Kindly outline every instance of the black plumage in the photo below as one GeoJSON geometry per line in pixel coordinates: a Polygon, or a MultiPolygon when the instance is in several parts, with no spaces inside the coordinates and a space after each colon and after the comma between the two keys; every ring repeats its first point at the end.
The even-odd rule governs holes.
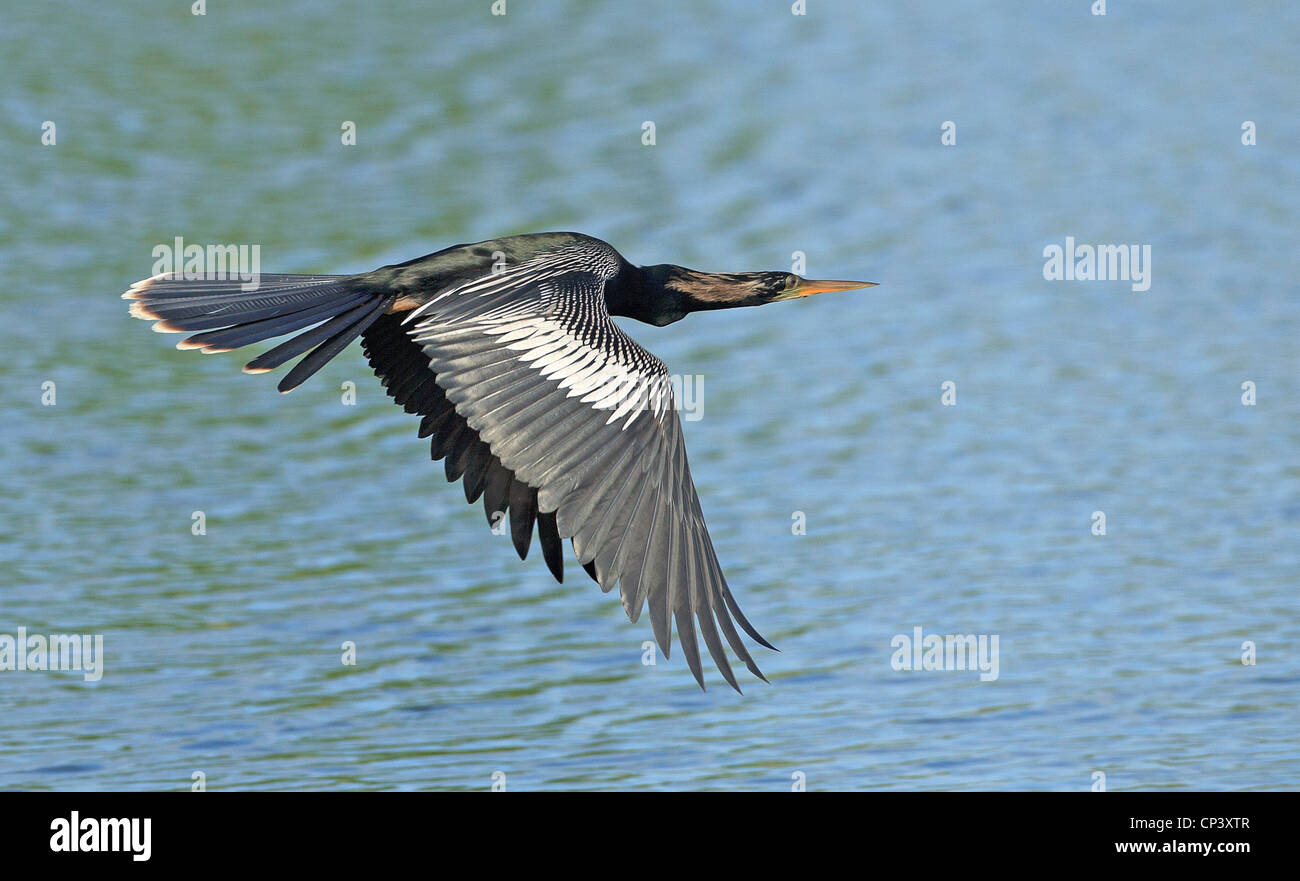
{"type": "Polygon", "coordinates": [[[238,282],[159,276],[136,283],[126,294],[134,316],[156,321],[155,330],[190,333],[178,346],[220,352],[292,333],[296,334],[250,361],[244,370],[259,373],[301,357],[278,384],[281,391],[293,390],[359,336],[370,364],[397,405],[421,418],[418,435],[429,438],[432,459],[442,460],[448,481],[461,480],[467,503],[481,501],[489,524],[509,529],[518,556],[526,558],[535,526],[544,561],[557,580],[563,580],[563,538],[570,538],[579,563],[605,592],[618,586],[624,610],[634,622],[648,605],[654,637],[668,656],[674,622],[688,665],[702,688],[704,682],[696,629],[725,680],[739,691],[723,640],[755,676],[763,677],[735,625],[764,647],[772,647],[744,617],[721,572],[692,482],[667,368],[610,320],[616,314],[663,326],[694,311],[752,305],[868,285],[860,282],[813,282],[782,272],[712,274],[670,265],[634,267],[606,243],[577,233],[543,233],[457,246],[411,261],[352,276],[262,275],[259,289],[246,292],[238,282]]]}

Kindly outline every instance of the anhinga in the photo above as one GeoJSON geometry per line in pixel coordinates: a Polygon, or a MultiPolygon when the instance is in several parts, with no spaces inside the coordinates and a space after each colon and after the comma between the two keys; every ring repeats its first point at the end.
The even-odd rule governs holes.
{"type": "Polygon", "coordinates": [[[578,560],[606,593],[618,584],[624,609],[634,623],[648,601],[654,636],[666,656],[670,652],[672,616],[691,672],[704,687],[695,623],[723,677],[739,691],[721,640],[725,639],[754,675],[763,678],[732,623],[732,617],[758,643],[773,648],[744,617],[720,570],[692,482],[666,365],[623,333],[610,316],[625,316],[662,327],[696,311],[746,306],[871,285],[853,281],[810,281],[788,272],[704,273],[669,264],[636,267],[603,241],[573,232],[521,235],[452,247],[411,261],[356,275],[261,274],[257,290],[244,290],[240,282],[164,274],[137,282],[124,294],[135,317],[156,321],[155,331],[191,333],[177,347],[219,353],[296,331],[304,331],[253,359],[243,370],[261,373],[305,354],[278,384],[281,393],[294,389],[360,335],[366,357],[397,404],[423,417],[418,435],[431,438],[433,460],[444,459],[448,481],[462,480],[469,503],[482,496],[490,524],[508,515],[515,549],[525,558],[535,522],[544,559],[558,581],[563,578],[561,538],[570,538],[578,560]]]}

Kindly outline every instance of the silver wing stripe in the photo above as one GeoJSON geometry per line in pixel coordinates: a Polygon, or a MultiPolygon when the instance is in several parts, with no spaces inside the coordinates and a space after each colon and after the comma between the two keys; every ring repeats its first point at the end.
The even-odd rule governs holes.
{"type": "Polygon", "coordinates": [[[498,343],[510,340],[500,349],[514,353],[513,360],[555,383],[557,388],[597,410],[611,410],[607,424],[631,415],[622,428],[626,429],[642,410],[649,410],[660,419],[671,399],[671,386],[666,375],[646,372],[647,365],[636,363],[624,355],[623,346],[617,345],[617,354],[591,345],[578,338],[562,324],[549,317],[533,316],[499,323],[479,321],[472,325],[456,324],[446,325],[431,319],[420,322],[412,333],[412,339],[422,344],[448,340],[449,333],[473,331],[497,337],[498,343]]]}

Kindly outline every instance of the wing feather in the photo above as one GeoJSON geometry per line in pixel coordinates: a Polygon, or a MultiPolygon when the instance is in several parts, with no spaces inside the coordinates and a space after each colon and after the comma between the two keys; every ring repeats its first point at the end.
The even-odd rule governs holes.
{"type": "MultiPolygon", "coordinates": [[[[521,557],[526,555],[534,522],[546,563],[559,580],[563,570],[560,539],[571,538],[577,559],[606,592],[618,585],[625,612],[635,622],[648,602],[653,636],[669,657],[674,623],[686,662],[696,680],[704,687],[699,637],[727,683],[740,691],[725,650],[728,645],[752,673],[762,676],[733,623],[766,646],[739,610],[718,564],[691,477],[666,367],[613,324],[605,307],[603,287],[618,265],[581,265],[570,255],[548,269],[529,265],[443,291],[402,319],[401,330],[421,349],[444,400],[433,400],[420,432],[433,434],[432,452],[445,454],[448,479],[464,478],[467,500],[483,495],[486,514],[509,509],[513,542],[521,557]]],[[[410,382],[397,388],[408,396],[424,386],[410,382]]]]}

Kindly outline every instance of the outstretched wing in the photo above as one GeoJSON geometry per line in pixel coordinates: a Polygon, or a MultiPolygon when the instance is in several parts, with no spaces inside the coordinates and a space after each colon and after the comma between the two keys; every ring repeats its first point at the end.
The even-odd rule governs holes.
{"type": "Polygon", "coordinates": [[[541,256],[520,260],[503,271],[480,274],[474,265],[482,258],[497,259],[491,243],[463,246],[359,276],[262,275],[260,289],[246,292],[238,282],[165,274],[137,282],[124,294],[134,316],[153,321],[157,331],[189,333],[177,347],[227,351],[290,333],[297,334],[254,359],[244,369],[259,373],[303,355],[278,386],[291,391],[360,335],[367,357],[396,403],[423,416],[419,435],[430,438],[433,459],[444,459],[448,480],[462,479],[467,501],[482,499],[489,521],[495,524],[508,512],[515,549],[526,557],[535,523],[545,562],[559,580],[563,573],[562,538],[571,538],[580,561],[606,592],[619,585],[624,608],[634,622],[648,603],[655,637],[667,656],[674,619],[691,672],[704,686],[696,627],[727,682],[739,690],[727,659],[723,636],[753,674],[762,677],[733,624],[770,649],[740,611],[718,564],[693,487],[667,369],[609,319],[603,291],[624,264],[613,248],[589,237],[561,234],[541,256]]]}
{"type": "Polygon", "coordinates": [[[535,491],[538,512],[554,514],[559,536],[572,538],[576,555],[605,592],[617,585],[628,617],[635,622],[648,602],[655,639],[668,656],[673,619],[692,674],[704,686],[695,626],[726,681],[739,691],[722,643],[723,636],[753,674],[763,677],[737,632],[733,619],[758,643],[771,647],[744,617],[725,580],[711,543],[691,478],[668,370],[613,323],[605,307],[604,285],[618,269],[617,258],[586,247],[557,252],[446,290],[405,316],[404,330],[423,352],[444,396],[506,471],[535,491]]]}

